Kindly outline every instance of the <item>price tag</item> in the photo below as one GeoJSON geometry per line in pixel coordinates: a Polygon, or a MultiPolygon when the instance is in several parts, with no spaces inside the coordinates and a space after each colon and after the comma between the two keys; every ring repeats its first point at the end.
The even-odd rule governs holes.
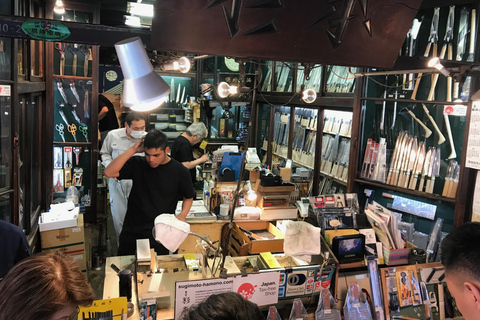
{"type": "Polygon", "coordinates": [[[445,106],[444,107],[444,113],[445,115],[458,116],[466,116],[467,110],[467,106],[463,105],[447,105],[445,106]]]}
{"type": "Polygon", "coordinates": [[[199,148],[203,150],[205,150],[206,146],[207,148],[208,142],[205,140],[203,140],[200,145],[199,148]]]}

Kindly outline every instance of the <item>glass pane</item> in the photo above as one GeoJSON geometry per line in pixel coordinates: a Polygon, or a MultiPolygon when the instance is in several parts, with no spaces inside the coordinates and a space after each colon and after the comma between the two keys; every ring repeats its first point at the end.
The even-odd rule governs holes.
{"type": "Polygon", "coordinates": [[[238,113],[238,107],[232,106],[230,103],[224,106],[218,106],[213,110],[211,122],[210,134],[210,138],[215,139],[219,138],[222,139],[234,139],[237,131],[238,113]]]}
{"type": "Polygon", "coordinates": [[[310,73],[306,79],[305,75],[305,71],[304,67],[300,66],[297,73],[297,87],[296,91],[299,92],[301,89],[301,85],[303,84],[305,85],[305,89],[312,89],[316,91],[314,92],[320,92],[321,90],[321,83],[322,79],[323,69],[321,65],[317,64],[311,69],[310,73]]]}
{"type": "Polygon", "coordinates": [[[93,17],[92,13],[75,10],[70,10],[66,9],[64,14],[59,14],[55,12],[54,13],[54,19],[57,20],[69,21],[85,23],[92,23],[93,21],[93,17]]]}
{"type": "Polygon", "coordinates": [[[0,97],[0,152],[1,150],[0,159],[0,189],[5,188],[12,188],[11,173],[12,175],[12,154],[13,154],[11,130],[12,119],[11,108],[11,101],[10,97],[0,97]]]}
{"type": "Polygon", "coordinates": [[[295,111],[294,137],[292,145],[293,150],[292,155],[294,165],[312,170],[314,166],[315,148],[317,127],[318,109],[302,108],[296,108],[295,111]]]}
{"type": "Polygon", "coordinates": [[[295,63],[290,63],[276,62],[276,83],[277,85],[274,91],[279,92],[292,92],[292,88],[293,80],[294,73],[295,63]]]}
{"type": "Polygon", "coordinates": [[[30,200],[31,198],[30,209],[31,219],[33,219],[33,215],[36,209],[40,204],[40,192],[41,188],[40,183],[40,179],[39,156],[41,152],[40,147],[40,138],[39,121],[40,117],[39,110],[42,110],[41,101],[42,101],[40,96],[34,99],[27,111],[27,115],[29,126],[28,132],[29,136],[28,140],[30,143],[28,144],[31,151],[29,162],[30,168],[30,200]]]}
{"type": "Polygon", "coordinates": [[[190,97],[195,96],[194,83],[193,78],[187,77],[181,77],[163,76],[162,74],[162,78],[171,86],[171,91],[164,107],[169,108],[180,108],[190,102],[190,97]]]}
{"type": "Polygon", "coordinates": [[[31,72],[30,70],[32,76],[43,77],[43,58],[44,42],[34,40],[30,40],[30,53],[31,72]]]}
{"type": "Polygon", "coordinates": [[[12,213],[13,215],[12,199],[10,194],[6,194],[1,196],[0,197],[0,219],[13,223],[13,218],[12,213]]]}
{"type": "Polygon", "coordinates": [[[320,168],[320,180],[319,193],[324,194],[345,193],[347,184],[350,146],[352,121],[352,112],[335,111],[331,110],[325,110],[324,115],[324,122],[322,142],[322,148],[320,168]]]}
{"type": "MultiPolygon", "coordinates": [[[[328,66],[327,75],[326,92],[331,93],[352,93],[354,90],[355,78],[351,75],[350,75],[348,71],[349,67],[339,66],[328,66]]],[[[355,73],[356,68],[353,68],[355,73]]]]}
{"type": "Polygon", "coordinates": [[[264,61],[262,65],[262,83],[260,89],[260,91],[266,92],[270,92],[272,89],[271,84],[272,86],[272,79],[273,65],[274,61],[264,61]]]}
{"type": "Polygon", "coordinates": [[[11,80],[11,57],[12,43],[12,39],[8,38],[4,38],[0,37],[0,80],[11,80]]]}
{"type": "Polygon", "coordinates": [[[275,107],[274,136],[273,137],[273,155],[277,157],[277,159],[273,158],[274,162],[280,162],[281,159],[286,159],[288,155],[288,142],[289,134],[290,112],[291,108],[286,106],[280,107],[275,107]]]}
{"type": "Polygon", "coordinates": [[[268,147],[268,136],[269,124],[270,106],[266,104],[258,104],[258,131],[256,144],[257,148],[257,153],[263,161],[268,147]]]}

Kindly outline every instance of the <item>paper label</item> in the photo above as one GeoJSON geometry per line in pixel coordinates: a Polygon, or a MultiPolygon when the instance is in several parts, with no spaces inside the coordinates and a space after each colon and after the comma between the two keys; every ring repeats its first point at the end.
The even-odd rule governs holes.
{"type": "Polygon", "coordinates": [[[466,116],[467,110],[467,106],[465,105],[447,105],[445,106],[444,107],[444,113],[445,115],[458,116],[466,116]]]}
{"type": "Polygon", "coordinates": [[[475,169],[480,170],[480,102],[475,100],[472,104],[472,109],[469,128],[467,148],[466,155],[466,166],[475,169]]]}
{"type": "Polygon", "coordinates": [[[11,96],[11,89],[10,85],[0,85],[0,96],[11,96]]]}

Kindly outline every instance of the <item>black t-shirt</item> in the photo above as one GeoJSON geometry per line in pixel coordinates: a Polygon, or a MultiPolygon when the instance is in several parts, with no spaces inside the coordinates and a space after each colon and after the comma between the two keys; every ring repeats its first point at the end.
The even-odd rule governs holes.
{"type": "Polygon", "coordinates": [[[167,163],[152,169],[143,156],[134,156],[127,161],[121,170],[118,179],[133,179],[133,185],[128,201],[128,206],[122,230],[132,234],[143,235],[146,237],[151,236],[155,218],[162,213],[167,213],[174,214],[177,206],[177,199],[182,198],[190,199],[194,197],[194,191],[187,168],[177,161],[172,159],[167,163]]]}
{"type": "Polygon", "coordinates": [[[115,111],[114,106],[109,99],[102,95],[99,95],[98,100],[98,111],[100,112],[105,105],[108,109],[108,113],[107,113],[104,118],[99,121],[99,132],[108,131],[119,128],[117,117],[115,111]]]}
{"type": "Polygon", "coordinates": [[[31,254],[29,245],[25,235],[22,230],[18,227],[3,220],[0,220],[0,278],[3,278],[14,265],[19,262],[25,258],[29,257],[31,254]]]}
{"type": "MultiPolygon", "coordinates": [[[[181,135],[175,139],[171,149],[171,157],[181,163],[183,162],[187,162],[195,160],[193,156],[192,149],[193,149],[188,139],[181,135]]],[[[197,182],[196,181],[196,168],[192,168],[190,171],[191,178],[193,183],[197,182]]]]}

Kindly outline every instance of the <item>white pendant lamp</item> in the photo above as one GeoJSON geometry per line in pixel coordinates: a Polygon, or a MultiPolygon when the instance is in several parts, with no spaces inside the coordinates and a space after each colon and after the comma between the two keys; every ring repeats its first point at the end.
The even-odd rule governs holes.
{"type": "Polygon", "coordinates": [[[123,97],[122,99],[123,105],[135,111],[147,111],[155,109],[165,102],[171,90],[169,85],[155,72],[150,62],[140,37],[134,37],[116,43],[115,47],[120,63],[124,77],[123,90],[123,97]]]}

